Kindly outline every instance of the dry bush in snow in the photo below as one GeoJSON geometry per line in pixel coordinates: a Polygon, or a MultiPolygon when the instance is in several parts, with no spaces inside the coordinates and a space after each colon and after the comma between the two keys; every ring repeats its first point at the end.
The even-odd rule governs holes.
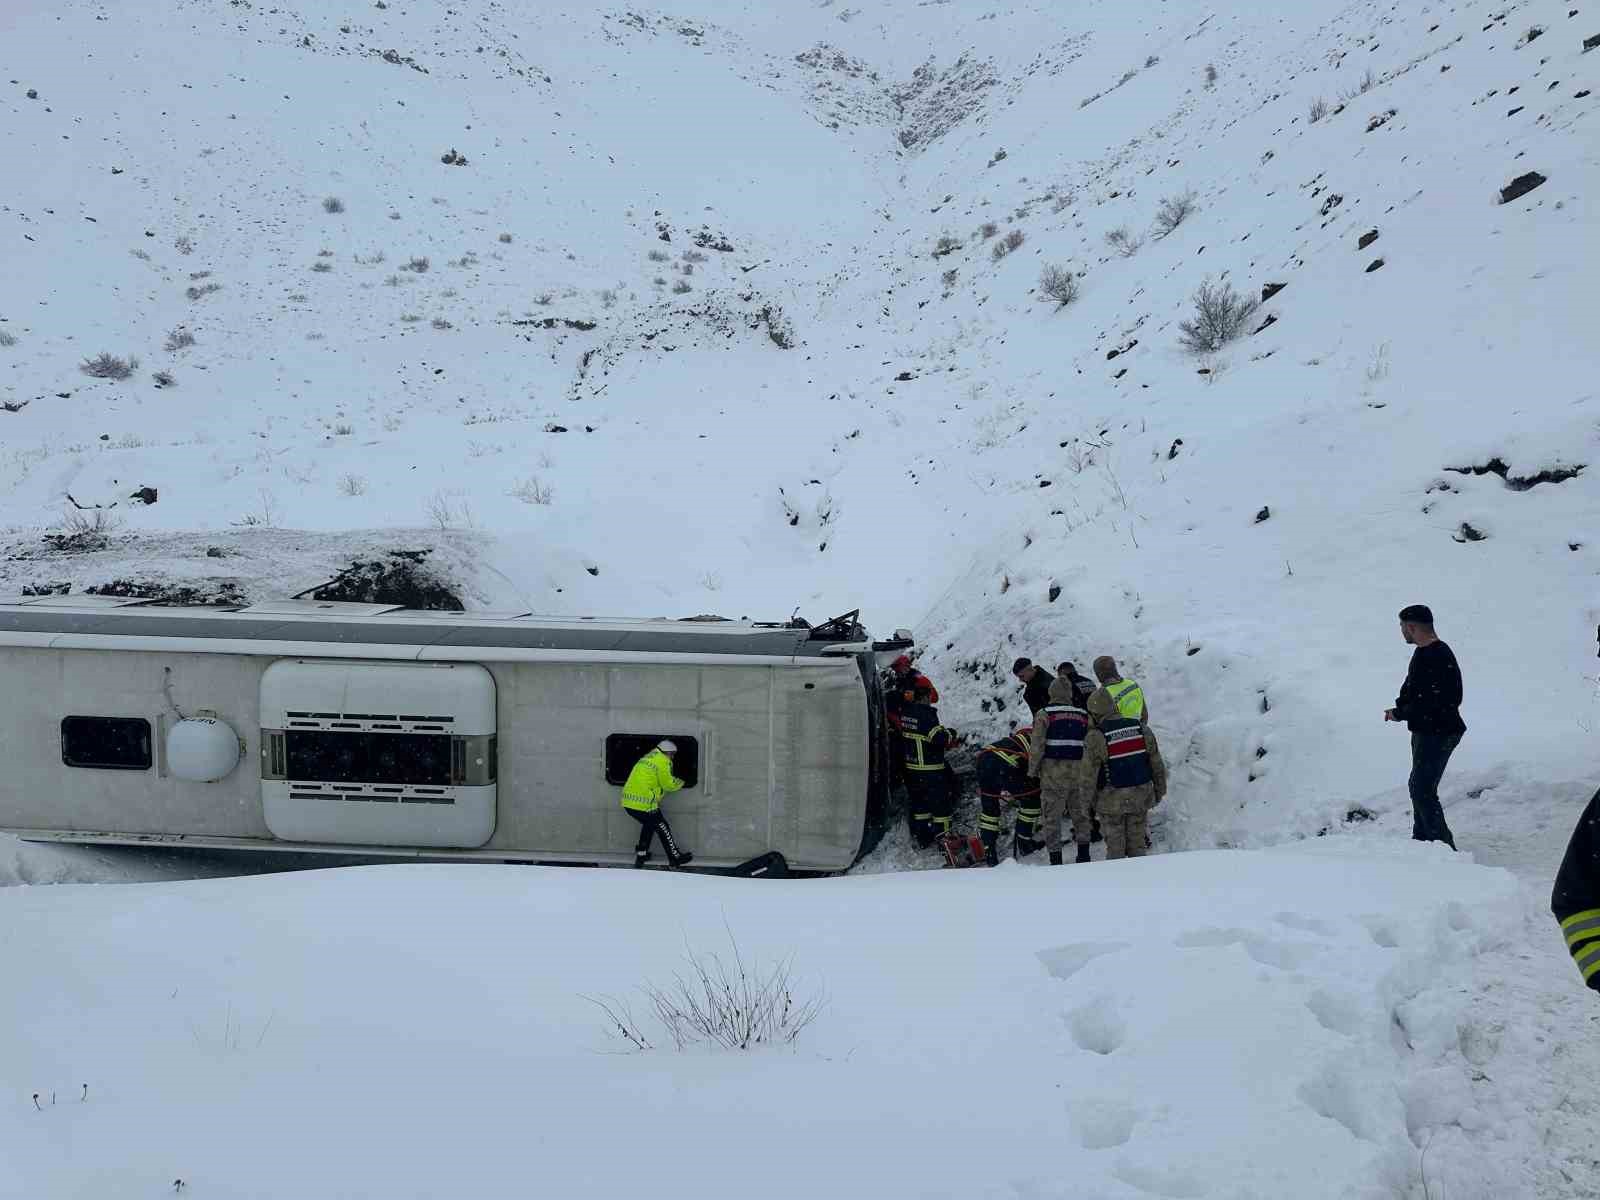
{"type": "Polygon", "coordinates": [[[980,226],[979,231],[980,237],[986,240],[994,236],[998,233],[999,227],[997,223],[993,222],[985,222],[980,226]]]}
{"type": "Polygon", "coordinates": [[[1176,196],[1163,198],[1153,224],[1155,236],[1164,237],[1169,235],[1182,224],[1197,209],[1197,198],[1194,190],[1188,190],[1176,196]]]}
{"type": "Polygon", "coordinates": [[[333,269],[331,263],[322,258],[313,263],[311,270],[317,273],[330,273],[333,269]]]}
{"type": "Polygon", "coordinates": [[[954,236],[946,235],[938,239],[932,252],[933,257],[937,258],[942,257],[962,248],[963,244],[962,240],[954,236]]]}
{"type": "Polygon", "coordinates": [[[427,272],[431,266],[430,259],[426,256],[413,256],[404,264],[400,266],[399,270],[413,272],[419,274],[427,272]]]}
{"type": "Polygon", "coordinates": [[[1324,98],[1318,97],[1311,101],[1308,110],[1308,118],[1311,123],[1320,122],[1327,114],[1329,110],[1329,104],[1324,98]]]}
{"type": "Polygon", "coordinates": [[[65,511],[58,529],[44,535],[44,541],[53,548],[63,553],[84,553],[104,549],[109,543],[109,536],[120,527],[122,521],[106,509],[80,510],[73,509],[65,511]]]}
{"type": "Polygon", "coordinates": [[[163,344],[166,351],[175,352],[194,345],[196,340],[193,334],[186,328],[180,325],[168,333],[163,344]]]}
{"type": "Polygon", "coordinates": [[[197,301],[205,296],[221,291],[222,285],[214,281],[189,286],[184,293],[190,301],[197,301]]]}
{"type": "Polygon", "coordinates": [[[105,351],[94,357],[83,361],[80,365],[80,370],[89,377],[117,380],[125,380],[132,376],[139,366],[139,358],[131,355],[124,360],[105,351]]]}
{"type": "Polygon", "coordinates": [[[995,244],[992,251],[992,259],[997,262],[1003,259],[1022,245],[1026,239],[1025,233],[1018,229],[1013,229],[1002,239],[995,244]]]}
{"type": "Polygon", "coordinates": [[[171,372],[164,370],[158,370],[152,374],[152,379],[156,387],[161,388],[174,387],[176,384],[175,378],[171,372]]]}
{"type": "MultiPolygon", "coordinates": [[[[822,1012],[826,999],[818,992],[800,992],[788,959],[761,969],[746,960],[730,931],[730,952],[726,959],[718,955],[689,952],[685,973],[675,975],[671,986],[646,985],[640,989],[662,1034],[680,1051],[700,1044],[731,1050],[751,1050],[766,1045],[790,1045],[822,1012]]],[[[605,1014],[607,1031],[641,1051],[653,1049],[655,1044],[624,1002],[608,998],[585,997],[605,1014]]]]}
{"type": "Polygon", "coordinates": [[[436,317],[430,322],[433,329],[442,331],[449,330],[454,328],[453,324],[445,318],[441,317],[436,317]]]}
{"type": "Polygon", "coordinates": [[[1207,278],[1194,293],[1195,315],[1179,323],[1180,345],[1197,354],[1212,354],[1242,333],[1250,317],[1259,306],[1259,301],[1249,296],[1242,296],[1227,282],[1214,283],[1207,278]]]}
{"type": "Polygon", "coordinates": [[[1126,226],[1110,230],[1104,235],[1106,243],[1123,257],[1132,257],[1142,247],[1143,238],[1130,232],[1126,226]]]}
{"type": "Polygon", "coordinates": [[[340,494],[347,497],[357,497],[366,493],[368,485],[367,480],[363,477],[352,473],[348,473],[340,477],[337,486],[340,494]]]}
{"type": "Polygon", "coordinates": [[[553,500],[553,489],[541,481],[536,475],[518,483],[508,494],[526,504],[549,506],[553,500]]]}
{"type": "Polygon", "coordinates": [[[657,263],[669,261],[670,256],[666,251],[658,249],[653,249],[648,252],[647,257],[649,261],[657,263]]]}
{"type": "Polygon", "coordinates": [[[513,241],[513,235],[508,232],[502,232],[498,237],[498,241],[503,244],[511,244],[513,241]]]}
{"type": "Polygon", "coordinates": [[[673,284],[671,289],[674,294],[686,294],[692,290],[691,285],[685,280],[680,280],[673,284]]]}
{"type": "Polygon", "coordinates": [[[1070,269],[1055,265],[1048,265],[1043,268],[1038,287],[1041,298],[1052,301],[1064,308],[1079,297],[1079,281],[1070,269]]]}
{"type": "Polygon", "coordinates": [[[332,214],[344,213],[345,206],[342,200],[334,196],[328,196],[323,199],[322,203],[322,207],[325,213],[332,214]]]}
{"type": "Polygon", "coordinates": [[[1218,78],[1218,72],[1214,64],[1208,64],[1204,72],[1205,83],[1207,87],[1213,86],[1216,82],[1218,78]]]}
{"type": "Polygon", "coordinates": [[[0,347],[8,348],[13,347],[17,344],[18,340],[16,336],[8,331],[4,330],[0,330],[0,347]]]}

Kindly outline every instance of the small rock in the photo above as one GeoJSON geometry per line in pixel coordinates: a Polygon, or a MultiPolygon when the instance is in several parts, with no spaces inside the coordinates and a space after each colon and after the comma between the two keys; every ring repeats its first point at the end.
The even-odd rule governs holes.
{"type": "Polygon", "coordinates": [[[1039,482],[1040,489],[1052,486],[1052,481],[1047,479],[1041,479],[1039,482]]]}
{"type": "Polygon", "coordinates": [[[1177,438],[1172,443],[1167,456],[1168,460],[1171,461],[1177,457],[1180,449],[1184,444],[1183,438],[1177,438]]]}
{"type": "Polygon", "coordinates": [[[158,491],[155,487],[143,486],[130,496],[131,500],[147,505],[152,505],[156,503],[158,498],[158,491]]]}
{"type": "Polygon", "coordinates": [[[1524,106],[1518,106],[1509,110],[1507,114],[1508,117],[1514,116],[1524,110],[1524,106]]]}
{"type": "Polygon", "coordinates": [[[1477,529],[1468,522],[1462,522],[1458,532],[1454,535],[1454,540],[1461,543],[1478,542],[1486,539],[1488,535],[1477,529]]]}
{"type": "Polygon", "coordinates": [[[1358,250],[1365,250],[1379,238],[1380,234],[1377,229],[1374,229],[1360,236],[1358,240],[1358,250]]]}
{"type": "Polygon", "coordinates": [[[1274,324],[1279,320],[1276,314],[1268,314],[1265,320],[1252,332],[1252,336],[1260,333],[1274,324]]]}
{"type": "Polygon", "coordinates": [[[903,371],[895,376],[895,381],[902,382],[912,381],[914,377],[911,371],[903,371]]]}
{"type": "MultiPolygon", "coordinates": [[[[1584,39],[1582,46],[1585,53],[1600,46],[1600,34],[1597,34],[1584,39]]],[[[30,98],[34,95],[30,91],[30,98]]]]}
{"type": "Polygon", "coordinates": [[[225,557],[225,552],[221,547],[211,546],[206,549],[205,554],[207,558],[221,558],[225,557]]]}
{"type": "Polygon", "coordinates": [[[1051,584],[1048,589],[1048,601],[1054,603],[1060,596],[1062,589],[1059,584],[1051,584]]]}
{"type": "Polygon", "coordinates": [[[1286,287],[1285,283],[1269,283],[1262,286],[1261,293],[1261,300],[1264,304],[1286,287]]]}
{"type": "Polygon", "coordinates": [[[27,99],[34,100],[38,99],[38,94],[37,90],[33,88],[29,88],[25,94],[27,99]]]}
{"type": "Polygon", "coordinates": [[[1372,273],[1382,268],[1385,264],[1384,258],[1378,258],[1368,265],[1364,273],[1372,273]]]}
{"type": "Polygon", "coordinates": [[[553,422],[545,424],[544,432],[554,434],[558,434],[568,432],[568,428],[553,422]]]}
{"type": "Polygon", "coordinates": [[[1271,515],[1269,506],[1263,506],[1255,516],[1255,523],[1259,524],[1270,519],[1271,515]]]}
{"type": "Polygon", "coordinates": [[[1531,171],[1516,178],[1500,190],[1500,197],[1502,205],[1517,199],[1547,182],[1547,177],[1536,171],[1531,171]]]}
{"type": "Polygon", "coordinates": [[[600,574],[599,568],[595,566],[591,566],[586,568],[587,573],[596,577],[600,574]]]}

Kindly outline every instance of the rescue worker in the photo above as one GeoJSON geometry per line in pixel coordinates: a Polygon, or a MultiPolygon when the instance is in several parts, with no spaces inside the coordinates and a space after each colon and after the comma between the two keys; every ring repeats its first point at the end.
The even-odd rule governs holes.
{"type": "Polygon", "coordinates": [[[1096,690],[1094,683],[1077,671],[1075,665],[1070,662],[1063,662],[1057,666],[1057,679],[1064,676],[1070,679],[1073,686],[1073,704],[1086,709],[1089,696],[1096,690]]]}
{"type": "Polygon", "coordinates": [[[1137,683],[1123,678],[1114,659],[1108,655],[1095,658],[1092,668],[1100,685],[1090,696],[1085,706],[1096,724],[1108,717],[1118,716],[1148,725],[1149,717],[1144,694],[1137,683]]]}
{"type": "Polygon", "coordinates": [[[1036,665],[1027,657],[1019,657],[1013,664],[1012,673],[1024,686],[1024,699],[1033,715],[1037,716],[1038,712],[1049,702],[1049,690],[1054,678],[1049,672],[1036,665]]]}
{"type": "Polygon", "coordinates": [[[1041,781],[1043,837],[1051,865],[1062,865],[1061,822],[1064,815],[1070,815],[1078,863],[1090,862],[1091,819],[1090,804],[1094,789],[1094,776],[1085,759],[1085,744],[1090,722],[1087,711],[1078,704],[1073,679],[1064,674],[1056,676],[1051,686],[1048,705],[1036,716],[1030,740],[1028,773],[1041,781]]]}
{"type": "Polygon", "coordinates": [[[934,688],[924,679],[912,689],[912,702],[902,706],[900,714],[901,728],[902,766],[905,774],[911,831],[919,846],[925,848],[933,843],[936,837],[950,832],[953,818],[952,798],[946,775],[946,752],[953,740],[951,731],[942,726],[933,703],[934,688]]]}
{"type": "Polygon", "coordinates": [[[1597,792],[1577,824],[1556,880],[1552,895],[1552,910],[1560,924],[1565,941],[1586,984],[1600,992],[1600,792],[1597,792]]]}
{"type": "Polygon", "coordinates": [[[677,748],[674,742],[664,739],[637,761],[623,786],[621,797],[622,808],[641,826],[635,854],[635,868],[641,868],[650,860],[652,838],[659,838],[669,864],[674,869],[688,864],[694,858],[691,852],[680,850],[660,804],[663,797],[684,788],[684,782],[675,775],[673,770],[677,748]]]}
{"type": "Polygon", "coordinates": [[[1410,605],[1399,612],[1402,640],[1416,647],[1395,706],[1385,711],[1385,722],[1405,721],[1411,734],[1412,769],[1407,783],[1414,813],[1413,840],[1443,842],[1453,850],[1457,849],[1438,795],[1438,787],[1449,760],[1467,730],[1458,710],[1464,696],[1461,671],[1451,648],[1435,634],[1433,613],[1426,605],[1410,605]]]}
{"type": "Polygon", "coordinates": [[[1037,827],[1039,816],[1039,784],[1036,774],[1030,771],[1030,730],[1026,727],[1020,727],[1009,735],[984,747],[978,754],[976,763],[981,811],[979,829],[987,865],[998,866],[998,840],[1002,827],[1001,800],[1008,793],[1017,807],[1013,842],[1015,856],[1023,857],[1037,850],[1037,827]]]}
{"type": "Polygon", "coordinates": [[[1143,856],[1149,848],[1148,811],[1163,800],[1167,791],[1167,770],[1152,730],[1142,720],[1118,714],[1101,718],[1085,735],[1084,757],[1086,778],[1096,778],[1104,768],[1105,785],[1099,792],[1095,802],[1104,836],[1107,860],[1143,856]]]}

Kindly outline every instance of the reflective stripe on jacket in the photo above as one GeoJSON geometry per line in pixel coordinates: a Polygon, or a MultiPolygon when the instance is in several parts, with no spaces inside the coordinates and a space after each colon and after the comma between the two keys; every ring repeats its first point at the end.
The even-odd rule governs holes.
{"type": "Polygon", "coordinates": [[[1600,992],[1600,792],[1596,792],[1576,825],[1553,888],[1551,908],[1561,927],[1563,938],[1585,983],[1600,992]]]}
{"type": "Polygon", "coordinates": [[[1047,719],[1043,756],[1047,760],[1081,761],[1084,753],[1084,739],[1089,727],[1089,717],[1086,711],[1073,705],[1057,705],[1049,705],[1041,712],[1047,719]]]}
{"type": "Polygon", "coordinates": [[[903,763],[906,770],[924,772],[942,772],[945,765],[945,751],[949,743],[950,731],[940,724],[937,712],[931,705],[914,704],[903,707],[901,714],[901,731],[903,763]]]}
{"type": "Polygon", "coordinates": [[[681,789],[685,784],[673,774],[671,761],[661,749],[653,749],[639,760],[632,769],[623,787],[621,801],[625,809],[648,812],[658,809],[663,796],[681,789]]]}
{"type": "Polygon", "coordinates": [[[1145,717],[1145,702],[1142,690],[1136,682],[1129,680],[1121,680],[1114,684],[1106,685],[1112,704],[1123,718],[1139,721],[1145,717]]]}

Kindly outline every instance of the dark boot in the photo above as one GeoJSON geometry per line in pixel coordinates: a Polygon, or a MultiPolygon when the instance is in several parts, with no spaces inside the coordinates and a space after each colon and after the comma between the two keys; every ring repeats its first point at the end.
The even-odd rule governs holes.
{"type": "Polygon", "coordinates": [[[1079,843],[1077,847],[1075,863],[1087,863],[1092,861],[1089,844],[1079,843]]]}
{"type": "Polygon", "coordinates": [[[637,869],[643,868],[650,859],[652,855],[647,851],[636,851],[634,867],[637,869]]]}
{"type": "Polygon", "coordinates": [[[1018,836],[1014,840],[1014,855],[1019,859],[1029,856],[1038,850],[1039,844],[1031,838],[1018,836]]]}
{"type": "Polygon", "coordinates": [[[996,831],[984,830],[979,833],[984,852],[984,861],[987,866],[992,867],[998,866],[997,844],[998,835],[996,831]]]}
{"type": "Polygon", "coordinates": [[[694,857],[693,853],[688,851],[682,851],[669,864],[675,869],[685,866],[692,862],[694,857]]]}
{"type": "Polygon", "coordinates": [[[1099,819],[1096,815],[1091,822],[1091,832],[1090,839],[1091,843],[1099,843],[1103,841],[1103,836],[1099,819]]]}
{"type": "Polygon", "coordinates": [[[1063,864],[1063,853],[1059,850],[1054,850],[1049,852],[1049,863],[1053,866],[1058,866],[1063,864]]]}

